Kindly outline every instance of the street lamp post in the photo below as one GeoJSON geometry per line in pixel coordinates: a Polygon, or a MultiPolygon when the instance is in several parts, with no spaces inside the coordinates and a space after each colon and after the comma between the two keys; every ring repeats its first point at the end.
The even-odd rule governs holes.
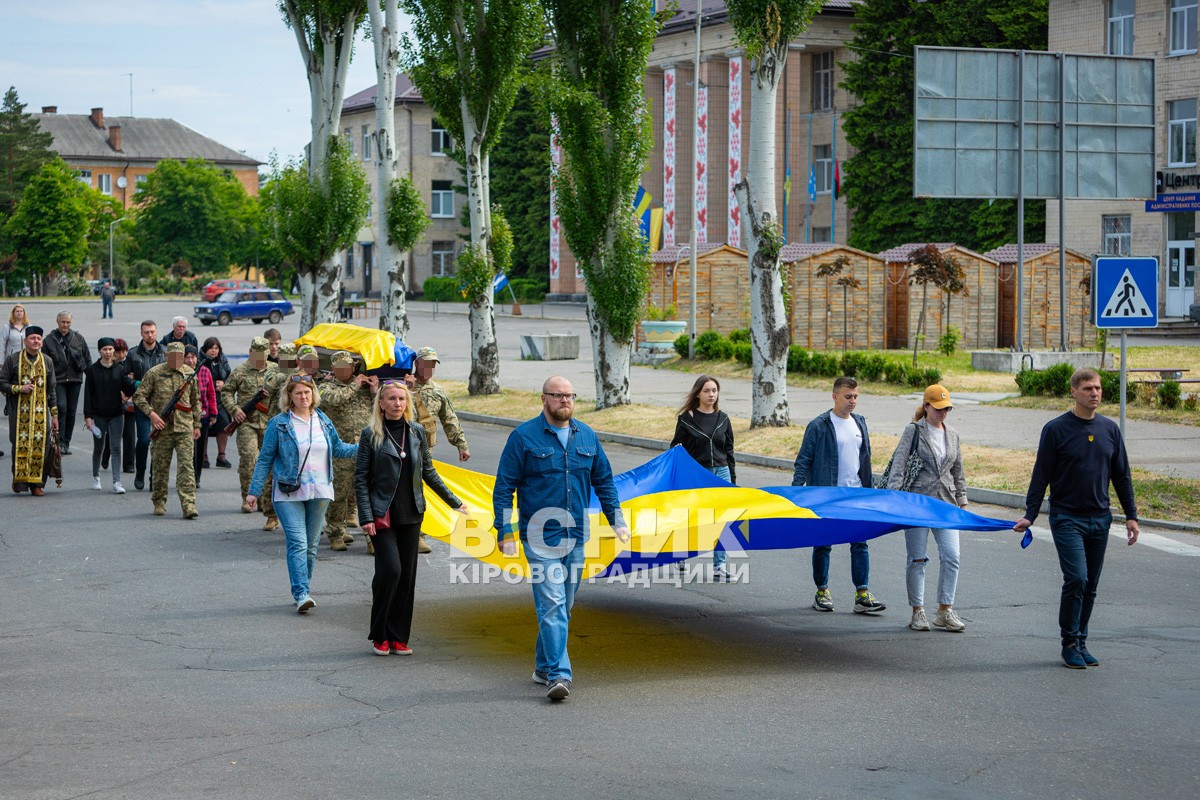
{"type": "Polygon", "coordinates": [[[126,219],[128,217],[123,217],[110,223],[109,228],[109,256],[109,280],[115,287],[114,261],[113,238],[113,231],[115,226],[126,219]]]}

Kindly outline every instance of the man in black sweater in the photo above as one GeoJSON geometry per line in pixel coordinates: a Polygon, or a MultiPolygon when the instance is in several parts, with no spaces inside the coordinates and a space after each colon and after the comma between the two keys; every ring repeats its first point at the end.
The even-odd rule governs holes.
{"type": "Polygon", "coordinates": [[[1040,510],[1048,485],[1051,491],[1049,524],[1064,576],[1059,613],[1063,662],[1068,668],[1083,669],[1100,663],[1087,649],[1088,624],[1095,600],[1112,519],[1108,491],[1111,480],[1126,518],[1127,545],[1137,542],[1139,528],[1129,464],[1120,430],[1113,421],[1096,413],[1102,397],[1100,376],[1092,369],[1079,369],[1072,375],[1070,392],[1075,402],[1074,408],[1044,425],[1027,496],[1025,515],[1013,525],[1019,533],[1030,527],[1040,510]]]}

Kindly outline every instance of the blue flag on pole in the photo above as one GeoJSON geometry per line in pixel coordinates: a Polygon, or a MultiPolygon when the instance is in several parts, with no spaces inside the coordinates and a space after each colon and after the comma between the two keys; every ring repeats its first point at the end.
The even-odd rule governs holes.
{"type": "Polygon", "coordinates": [[[815,204],[817,195],[817,188],[815,166],[816,165],[810,164],[810,173],[808,181],[808,187],[809,201],[815,204]]]}

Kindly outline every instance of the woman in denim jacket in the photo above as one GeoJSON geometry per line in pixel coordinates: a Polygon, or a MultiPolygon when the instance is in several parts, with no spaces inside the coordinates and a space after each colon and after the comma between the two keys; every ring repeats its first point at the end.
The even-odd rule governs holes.
{"type": "Polygon", "coordinates": [[[255,507],[269,471],[273,471],[274,483],[272,499],[286,538],[288,567],[292,593],[298,613],[306,613],[316,605],[309,593],[316,552],[327,506],[334,496],[332,458],[354,458],[357,454],[357,444],[342,443],[333,424],[326,415],[318,410],[320,396],[311,377],[302,373],[289,377],[281,399],[283,411],[268,422],[246,500],[251,509],[255,507]]]}

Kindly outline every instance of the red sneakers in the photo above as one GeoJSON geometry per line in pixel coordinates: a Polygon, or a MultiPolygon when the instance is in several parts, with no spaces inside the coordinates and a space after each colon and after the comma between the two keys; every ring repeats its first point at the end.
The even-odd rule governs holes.
{"type": "Polygon", "coordinates": [[[386,656],[390,655],[391,649],[390,651],[389,643],[385,641],[373,642],[373,650],[376,655],[382,656],[386,656]]]}
{"type": "Polygon", "coordinates": [[[404,642],[391,642],[392,651],[397,655],[411,655],[413,652],[411,648],[404,642]]]}

